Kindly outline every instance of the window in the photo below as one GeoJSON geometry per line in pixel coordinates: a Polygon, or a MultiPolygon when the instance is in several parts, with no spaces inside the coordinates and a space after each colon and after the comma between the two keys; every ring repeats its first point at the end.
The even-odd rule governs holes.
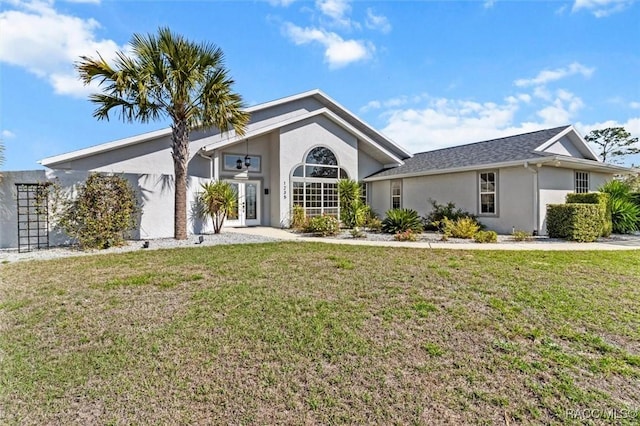
{"type": "Polygon", "coordinates": [[[360,199],[362,203],[363,204],[367,205],[368,203],[368,183],[360,181],[362,182],[359,183],[361,194],[360,199]]]}
{"type": "Polygon", "coordinates": [[[496,178],[497,174],[494,172],[483,172],[479,174],[480,213],[481,214],[496,214],[496,201],[497,197],[496,184],[496,178]]]}
{"type": "Polygon", "coordinates": [[[392,209],[397,209],[401,208],[402,204],[402,188],[401,181],[397,180],[391,182],[391,205],[392,209]]]}
{"type": "Polygon", "coordinates": [[[292,205],[303,207],[307,218],[324,214],[339,216],[339,204],[337,179],[348,178],[346,171],[339,166],[336,156],[328,147],[318,147],[311,150],[305,159],[305,163],[296,167],[292,173],[292,205]]]}
{"type": "Polygon", "coordinates": [[[575,193],[589,193],[589,172],[584,172],[577,171],[575,174],[575,193]]]}
{"type": "MultiPolygon", "coordinates": [[[[223,169],[229,171],[233,171],[237,172],[239,170],[237,167],[238,161],[239,159],[242,165],[242,169],[245,169],[244,162],[247,155],[233,154],[223,154],[223,169]]],[[[261,157],[254,155],[248,155],[250,161],[250,165],[248,169],[251,172],[261,172],[261,157]]]]}

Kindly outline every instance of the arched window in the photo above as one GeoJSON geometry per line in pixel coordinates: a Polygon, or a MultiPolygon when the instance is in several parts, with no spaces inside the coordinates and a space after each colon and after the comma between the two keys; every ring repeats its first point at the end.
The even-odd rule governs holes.
{"type": "Polygon", "coordinates": [[[335,154],[328,147],[316,147],[308,153],[303,164],[296,167],[292,173],[292,205],[303,207],[307,217],[311,217],[326,214],[339,216],[339,208],[337,182],[338,179],[348,178],[346,171],[340,167],[335,154]]]}

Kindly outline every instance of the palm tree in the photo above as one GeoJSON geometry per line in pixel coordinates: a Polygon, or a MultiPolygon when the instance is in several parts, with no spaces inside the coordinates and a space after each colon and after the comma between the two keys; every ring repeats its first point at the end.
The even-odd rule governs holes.
{"type": "Polygon", "coordinates": [[[223,52],[213,44],[207,43],[197,44],[171,32],[168,28],[160,28],[157,35],[134,35],[130,43],[130,53],[119,51],[112,67],[98,52],[98,58],[82,56],[76,67],[85,85],[95,80],[101,84],[102,92],[90,96],[90,100],[98,105],[93,117],[109,120],[111,110],[117,111],[124,122],[147,122],[167,117],[172,121],[172,154],[174,166],[175,192],[174,226],[176,239],[187,239],[187,209],[186,204],[187,182],[187,168],[189,157],[189,135],[191,130],[202,128],[216,128],[223,132],[234,130],[236,134],[243,135],[250,116],[244,110],[241,96],[230,89],[234,83],[223,63],[223,52]]]}

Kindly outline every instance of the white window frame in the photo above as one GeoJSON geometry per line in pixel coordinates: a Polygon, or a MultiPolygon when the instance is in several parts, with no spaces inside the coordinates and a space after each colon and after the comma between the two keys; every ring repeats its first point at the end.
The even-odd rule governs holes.
{"type": "Polygon", "coordinates": [[[478,172],[478,216],[498,216],[498,179],[499,175],[497,170],[485,170],[487,171],[478,172]],[[493,212],[482,212],[482,195],[493,195],[493,212]],[[493,190],[483,189],[482,182],[482,176],[492,174],[493,174],[493,190]]]}
{"type": "Polygon", "coordinates": [[[393,180],[391,181],[390,190],[390,203],[391,209],[400,208],[402,208],[402,180],[393,180]],[[394,200],[397,199],[398,201],[398,207],[394,207],[394,200]],[[394,194],[394,189],[398,190],[398,194],[394,194]]]}
{"type": "Polygon", "coordinates": [[[590,176],[589,172],[585,171],[574,171],[574,189],[575,193],[588,193],[590,186],[590,176]]]}

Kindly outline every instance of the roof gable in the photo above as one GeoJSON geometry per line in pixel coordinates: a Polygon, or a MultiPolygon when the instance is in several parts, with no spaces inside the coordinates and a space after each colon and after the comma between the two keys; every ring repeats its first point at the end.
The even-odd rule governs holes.
{"type": "Polygon", "coordinates": [[[572,129],[571,125],[495,139],[414,154],[412,158],[406,160],[404,165],[383,171],[372,176],[379,177],[390,177],[411,174],[415,174],[469,167],[476,167],[506,162],[523,160],[550,155],[537,149],[567,129],[572,129]]]}
{"type": "MultiPolygon", "coordinates": [[[[198,141],[195,150],[202,148],[206,151],[235,143],[249,137],[254,137],[276,129],[283,126],[307,119],[312,116],[323,113],[365,143],[370,152],[376,152],[381,156],[388,159],[387,163],[401,164],[403,159],[411,157],[411,153],[398,145],[364,122],[319,90],[313,90],[306,92],[253,106],[246,109],[251,115],[251,119],[248,125],[244,136],[238,136],[232,131],[222,134],[217,128],[202,132],[193,132],[192,143],[198,141]]],[[[145,142],[171,134],[171,128],[166,128],[158,131],[114,141],[47,158],[40,161],[42,165],[50,167],[59,164],[145,142]]]]}

